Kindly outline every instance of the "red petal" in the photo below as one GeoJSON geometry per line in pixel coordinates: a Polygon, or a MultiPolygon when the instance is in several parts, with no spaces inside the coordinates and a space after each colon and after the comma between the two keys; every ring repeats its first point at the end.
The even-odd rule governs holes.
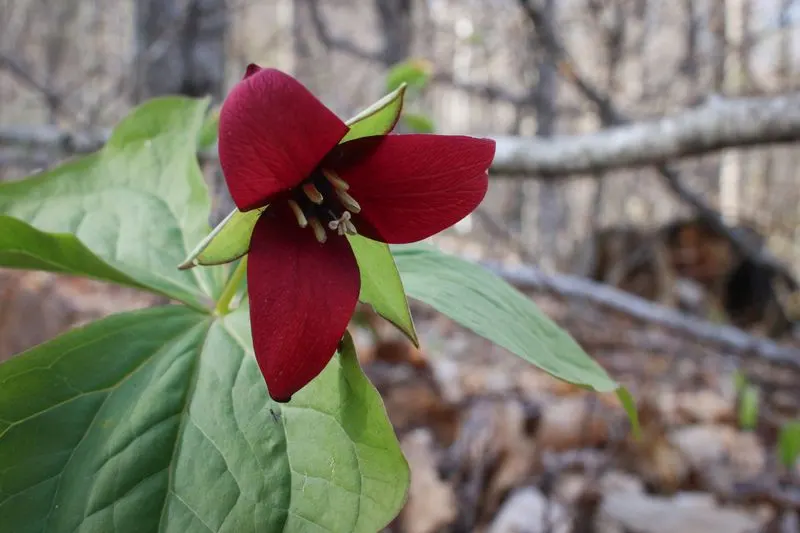
{"type": "Polygon", "coordinates": [[[350,184],[349,193],[361,204],[361,214],[354,219],[358,231],[368,237],[385,242],[398,244],[419,241],[450,227],[472,212],[484,198],[488,185],[487,171],[494,157],[496,143],[492,140],[461,136],[411,134],[386,136],[378,143],[375,138],[358,139],[339,146],[349,153],[340,155],[338,162],[328,159],[342,178],[350,184]]]}
{"type": "Polygon", "coordinates": [[[265,205],[273,195],[296,186],[309,175],[322,159],[347,133],[348,127],[293,77],[274,69],[261,69],[251,64],[243,78],[228,95],[221,109],[219,123],[219,151],[220,161],[230,193],[238,208],[245,211],[265,205]]]}
{"type": "Polygon", "coordinates": [[[253,340],[256,358],[266,381],[270,396],[277,401],[285,402],[323,370],[335,352],[355,309],[360,289],[360,275],[355,258],[346,238],[330,234],[326,244],[318,244],[310,228],[300,229],[289,214],[277,212],[277,216],[267,216],[265,211],[255,226],[248,258],[248,286],[253,340]]]}

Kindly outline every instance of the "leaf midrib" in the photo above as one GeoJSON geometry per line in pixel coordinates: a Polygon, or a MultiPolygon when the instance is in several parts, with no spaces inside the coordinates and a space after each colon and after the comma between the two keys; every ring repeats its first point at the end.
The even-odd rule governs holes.
{"type": "MultiPolygon", "coordinates": [[[[81,438],[72,449],[69,456],[58,474],[51,476],[48,480],[58,477],[50,508],[45,518],[42,533],[48,533],[50,520],[60,493],[63,475],[73,458],[75,453],[80,447],[95,425],[97,418],[111,396],[111,392],[116,389],[143,367],[151,362],[154,357],[166,350],[194,330],[204,326],[203,321],[195,323],[173,336],[149,356],[143,359],[138,365],[110,387],[89,392],[84,392],[60,403],[67,403],[88,394],[106,392],[106,395],[81,438]]],[[[117,334],[119,330],[116,330],[108,335],[93,338],[90,342],[86,342],[79,346],[84,348],[109,336],[117,334]]],[[[10,495],[6,500],[32,488],[27,486],[23,491],[10,495]]],[[[185,420],[186,403],[179,414],[185,420]]],[[[196,366],[190,378],[193,382],[196,381],[196,366]]],[[[49,408],[33,414],[28,417],[37,416],[53,407],[49,408]]],[[[172,456],[169,466],[171,477],[174,455],[172,456]]],[[[206,326],[206,337],[211,328],[206,326]]],[[[169,493],[169,489],[165,494],[165,503],[169,493]]],[[[125,329],[126,325],[119,329],[125,329]]],[[[16,425],[22,421],[16,421],[16,425]]],[[[187,391],[187,398],[190,396],[187,391]]],[[[34,486],[39,485],[41,481],[34,486]]]]}
{"type": "MultiPolygon", "coordinates": [[[[201,357],[205,351],[205,347],[210,333],[213,326],[213,321],[207,324],[203,339],[199,346],[199,352],[194,359],[190,372],[190,380],[187,389],[185,399],[180,411],[181,419],[178,430],[176,434],[174,447],[170,457],[170,461],[167,467],[168,471],[167,489],[164,496],[164,501],[159,518],[159,533],[163,531],[166,523],[165,516],[166,511],[169,505],[169,497],[174,494],[178,498],[177,492],[173,490],[173,479],[175,460],[180,452],[184,433],[189,420],[188,409],[191,403],[196,387],[201,357]]],[[[184,504],[192,513],[196,515],[203,525],[208,528],[205,523],[189,505],[181,500],[184,504]]]]}

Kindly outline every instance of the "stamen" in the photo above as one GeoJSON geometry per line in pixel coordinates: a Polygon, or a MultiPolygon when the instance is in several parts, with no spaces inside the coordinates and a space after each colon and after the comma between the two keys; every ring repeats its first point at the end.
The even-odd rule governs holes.
{"type": "Polygon", "coordinates": [[[323,169],[322,172],[325,177],[331,184],[336,189],[345,191],[349,189],[349,184],[340,178],[338,175],[331,171],[323,169]]]}
{"type": "Polygon", "coordinates": [[[337,189],[334,191],[344,207],[349,211],[355,213],[359,213],[361,209],[360,206],[356,200],[346,192],[342,190],[337,189]]]}
{"type": "Polygon", "coordinates": [[[307,183],[302,186],[303,193],[314,203],[319,205],[322,204],[324,199],[321,193],[313,183],[307,183]]]}
{"type": "Polygon", "coordinates": [[[309,223],[314,233],[316,239],[320,244],[325,243],[327,239],[327,235],[325,229],[317,218],[313,217],[309,218],[309,223]]]}
{"type": "Polygon", "coordinates": [[[305,215],[297,203],[293,200],[288,200],[289,207],[290,207],[300,227],[303,228],[307,227],[308,221],[305,215]]]}

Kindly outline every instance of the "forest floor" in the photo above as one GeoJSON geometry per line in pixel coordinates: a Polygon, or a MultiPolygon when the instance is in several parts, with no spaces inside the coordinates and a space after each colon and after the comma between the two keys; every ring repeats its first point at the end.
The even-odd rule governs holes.
{"type": "MultiPolygon", "coordinates": [[[[567,330],[615,379],[629,388],[639,405],[642,434],[637,440],[614,394],[597,395],[552,378],[527,362],[473,334],[427,308],[411,302],[422,346],[417,351],[388,324],[379,322],[374,331],[352,327],[363,368],[382,395],[413,473],[407,506],[386,531],[401,533],[469,532],[506,533],[745,533],[754,532],[797,533],[800,507],[800,470],[785,471],[776,460],[777,431],[785,421],[800,419],[800,365],[780,365],[752,356],[735,355],[656,324],[540,291],[530,295],[543,311],[567,330]],[[740,428],[738,383],[743,375],[759,391],[757,424],[751,431],[740,428]]],[[[0,360],[75,325],[118,311],[153,304],[150,296],[89,281],[34,272],[0,272],[0,360]]]]}

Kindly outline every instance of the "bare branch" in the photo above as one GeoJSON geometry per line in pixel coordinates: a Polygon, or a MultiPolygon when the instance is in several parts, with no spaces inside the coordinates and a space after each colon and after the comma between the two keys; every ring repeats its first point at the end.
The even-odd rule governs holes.
{"type": "Polygon", "coordinates": [[[673,116],[654,121],[631,124],[607,129],[594,134],[575,136],[558,136],[550,139],[509,137],[498,138],[498,147],[494,171],[508,175],[555,174],[561,176],[571,174],[605,171],[617,168],[660,164],[670,160],[712,152],[724,148],[800,141],[800,93],[777,97],[716,100],[673,116]]]}
{"type": "Polygon", "coordinates": [[[16,59],[4,52],[0,52],[0,69],[7,70],[26,85],[41,94],[44,98],[49,108],[54,111],[58,111],[62,107],[63,101],[63,97],[51,89],[48,84],[37,78],[30,69],[19,60],[16,59]]]}
{"type": "MultiPolygon", "coordinates": [[[[660,120],[619,126],[591,134],[546,138],[536,137],[496,136],[497,150],[492,169],[494,173],[509,176],[561,179],[572,174],[596,172],[628,167],[661,164],[669,160],[711,152],[719,149],[796,141],[800,140],[800,93],[791,95],[766,98],[745,98],[716,101],[660,120]]],[[[52,127],[0,126],[0,146],[25,146],[51,149],[69,153],[85,153],[98,149],[109,133],[102,131],[68,132],[52,127]]],[[[215,155],[211,152],[203,156],[213,159],[215,155]]]]}
{"type": "Polygon", "coordinates": [[[722,326],[701,320],[696,317],[689,317],[677,311],[653,303],[617,289],[582,278],[561,274],[547,274],[535,268],[527,266],[506,266],[493,262],[480,262],[483,266],[521,290],[549,292],[564,298],[586,302],[621,313],[650,324],[655,324],[702,342],[714,344],[723,349],[739,355],[752,355],[772,362],[800,368],[800,349],[781,346],[770,340],[756,337],[730,326],[722,326]]]}
{"type": "MultiPolygon", "coordinates": [[[[610,97],[580,75],[554,29],[544,23],[545,15],[542,4],[531,0],[523,0],[523,7],[526,13],[535,26],[543,33],[543,40],[549,53],[560,61],[562,75],[574,84],[584,97],[595,105],[602,122],[606,126],[629,124],[630,120],[617,110],[610,97]]],[[[695,208],[700,216],[729,241],[738,252],[774,273],[787,279],[795,280],[788,269],[782,265],[764,249],[757,247],[727,225],[718,211],[709,206],[702,198],[683,185],[680,173],[664,160],[657,167],[667,186],[680,198],[695,208]]],[[[770,115],[771,111],[754,109],[748,106],[742,106],[742,115],[732,114],[718,124],[719,130],[717,134],[734,131],[744,134],[748,127],[742,123],[731,129],[734,115],[739,120],[760,120],[766,118],[761,111],[770,115]]],[[[790,95],[768,98],[754,98],[749,101],[771,102],[766,107],[785,99],[792,105],[797,105],[797,93],[790,95]]],[[[714,99],[696,111],[707,109],[710,114],[715,115],[712,111],[730,106],[735,100],[729,100],[727,106],[722,99],[714,99]]],[[[784,132],[770,142],[789,142],[788,134],[784,132]]],[[[696,140],[705,142],[707,150],[714,149],[708,138],[701,137],[696,140]]],[[[744,143],[727,146],[752,146],[757,143],[744,143]]],[[[782,129],[787,124],[778,117],[771,117],[780,120],[782,129]]],[[[693,153],[691,150],[683,155],[698,155],[700,151],[693,153]]],[[[788,115],[792,114],[789,109],[781,109],[788,115]]],[[[718,149],[726,146],[717,146],[718,149]]]]}
{"type": "MultiPolygon", "coordinates": [[[[384,67],[392,66],[386,63],[386,56],[382,52],[365,49],[346,38],[334,36],[329,30],[322,16],[319,0],[305,0],[311,13],[311,18],[317,37],[323,45],[333,50],[339,51],[365,61],[378,64],[384,67]]],[[[519,105],[524,105],[528,103],[526,97],[514,94],[499,86],[478,84],[456,81],[455,77],[451,72],[438,71],[433,74],[432,82],[447,85],[473,95],[481,97],[491,101],[503,101],[519,105]]]]}
{"type": "Polygon", "coordinates": [[[102,130],[79,132],[72,132],[61,129],[56,126],[44,125],[42,126],[28,126],[0,127],[0,147],[13,147],[23,149],[49,150],[69,154],[84,154],[98,150],[109,139],[110,131],[102,130]]]}

